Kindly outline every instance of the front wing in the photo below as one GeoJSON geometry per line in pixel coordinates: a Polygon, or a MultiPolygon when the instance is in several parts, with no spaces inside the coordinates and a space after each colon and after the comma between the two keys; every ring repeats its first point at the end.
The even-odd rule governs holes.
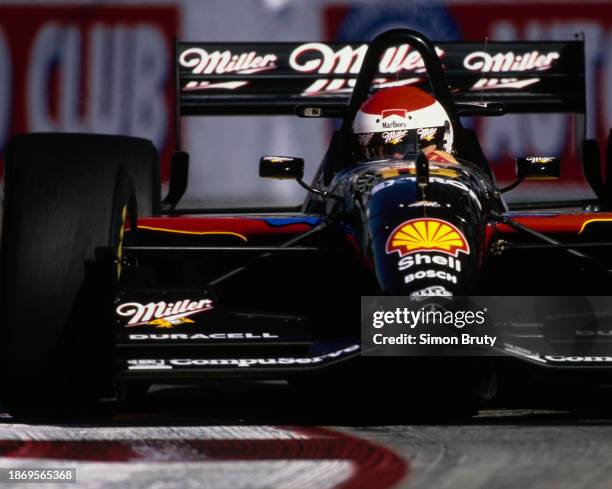
{"type": "MultiPolygon", "coordinates": [[[[357,358],[360,354],[359,305],[354,298],[363,295],[376,295],[371,270],[361,255],[355,234],[348,229],[334,229],[326,225],[321,216],[303,214],[277,215],[204,216],[175,216],[140,218],[137,232],[127,234],[114,310],[117,370],[119,378],[157,380],[182,378],[229,377],[284,378],[325,369],[357,358]]],[[[531,228],[569,242],[603,238],[612,228],[612,213],[508,213],[513,219],[531,228]]],[[[508,356],[540,366],[587,369],[612,367],[612,358],[603,354],[542,356],[534,349],[522,348],[519,327],[516,345],[506,344],[503,349],[508,356]]],[[[483,256],[483,287],[492,295],[498,292],[516,294],[506,281],[493,279],[496,257],[483,256]]],[[[516,231],[503,224],[492,224],[487,231],[487,247],[498,241],[516,241],[516,231]]],[[[609,336],[604,332],[596,341],[606,350],[609,336]]],[[[530,336],[547,334],[531,324],[530,336]]],[[[530,255],[540,256],[540,251],[529,250],[530,255]]],[[[547,289],[540,293],[550,295],[547,289]]]]}

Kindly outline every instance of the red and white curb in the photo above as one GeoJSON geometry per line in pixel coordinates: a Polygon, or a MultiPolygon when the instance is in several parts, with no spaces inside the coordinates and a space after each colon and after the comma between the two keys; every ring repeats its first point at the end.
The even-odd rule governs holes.
{"type": "MultiPolygon", "coordinates": [[[[131,487],[205,487],[209,489],[250,489],[261,488],[290,489],[386,489],[394,486],[406,476],[408,469],[407,463],[392,451],[363,439],[325,428],[256,426],[112,427],[63,427],[20,425],[0,425],[0,466],[13,468],[76,467],[78,487],[102,488],[125,484],[131,487]]],[[[55,488],[75,488],[74,484],[53,483],[48,486],[55,488]]]]}

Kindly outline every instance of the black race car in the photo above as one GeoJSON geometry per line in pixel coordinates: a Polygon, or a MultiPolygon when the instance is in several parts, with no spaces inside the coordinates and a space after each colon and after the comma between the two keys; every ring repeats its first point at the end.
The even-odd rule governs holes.
{"type": "MultiPolygon", "coordinates": [[[[150,141],[130,137],[74,134],[26,134],[15,137],[7,150],[1,272],[3,319],[1,323],[2,403],[15,414],[34,415],[82,410],[101,399],[118,398],[127,386],[227,378],[315,379],[315,386],[340,371],[340,379],[354,378],[361,350],[359,300],[361,296],[572,295],[608,293],[612,191],[600,176],[595,143],[585,143],[584,170],[598,198],[592,201],[559,203],[553,211],[509,210],[502,194],[527,179],[559,178],[560,161],[553,157],[519,158],[515,185],[499,190],[473,130],[463,127],[461,116],[500,116],[508,112],[564,112],[581,114],[585,112],[583,42],[489,43],[485,53],[477,42],[433,43],[410,29],[383,33],[370,44],[177,44],[177,112],[181,115],[296,114],[303,117],[329,117],[341,120],[312,184],[302,181],[304,161],[291,156],[264,156],[260,162],[260,177],[294,179],[310,192],[300,209],[182,210],[177,206],[186,188],[189,154],[177,150],[172,160],[168,195],[161,202],[158,154],[150,141]],[[402,158],[359,164],[355,159],[350,130],[358,109],[371,92],[401,83],[406,72],[411,78],[404,82],[428,89],[447,112],[455,135],[453,161],[432,161],[420,150],[402,158]],[[443,237],[453,236],[452,248],[442,248],[443,237]],[[402,239],[418,235],[410,249],[402,239]]],[[[446,384],[474,393],[480,401],[492,395],[496,364],[486,360],[421,359],[433,375],[437,365],[444,365],[446,384]],[[449,371],[469,372],[459,382],[449,371]]],[[[506,353],[543,366],[561,362],[517,347],[506,353]]],[[[563,368],[582,368],[589,354],[576,342],[579,354],[564,354],[563,368]]],[[[612,358],[601,354],[589,363],[605,369],[612,358]]]]}

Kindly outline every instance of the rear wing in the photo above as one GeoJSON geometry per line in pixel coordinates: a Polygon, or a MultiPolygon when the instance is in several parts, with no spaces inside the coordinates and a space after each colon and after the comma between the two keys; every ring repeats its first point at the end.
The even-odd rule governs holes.
{"type": "MultiPolygon", "coordinates": [[[[298,105],[335,106],[348,103],[358,73],[368,48],[368,43],[176,43],[177,115],[288,114],[294,114],[298,105]]],[[[502,103],[507,113],[538,112],[585,113],[585,80],[584,41],[488,42],[435,42],[435,49],[441,60],[455,102],[461,104],[502,103]]],[[[373,84],[373,89],[408,84],[429,90],[428,78],[420,54],[406,43],[384,50],[373,84]]]]}

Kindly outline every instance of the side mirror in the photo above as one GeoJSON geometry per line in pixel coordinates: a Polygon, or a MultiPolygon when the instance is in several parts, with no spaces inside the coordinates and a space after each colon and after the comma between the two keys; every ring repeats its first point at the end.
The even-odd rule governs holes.
{"type": "Polygon", "coordinates": [[[302,180],[304,173],[304,161],[302,158],[294,157],[276,156],[268,155],[261,158],[259,164],[259,176],[264,178],[287,179],[302,180]]]}
{"type": "Polygon", "coordinates": [[[307,118],[342,118],[346,114],[348,106],[345,104],[328,104],[330,103],[322,105],[297,105],[295,108],[295,112],[298,117],[307,118]]]}
{"type": "Polygon", "coordinates": [[[560,178],[560,159],[556,157],[551,157],[532,156],[526,157],[517,158],[516,163],[516,172],[518,180],[541,180],[556,179],[560,178]]]}

